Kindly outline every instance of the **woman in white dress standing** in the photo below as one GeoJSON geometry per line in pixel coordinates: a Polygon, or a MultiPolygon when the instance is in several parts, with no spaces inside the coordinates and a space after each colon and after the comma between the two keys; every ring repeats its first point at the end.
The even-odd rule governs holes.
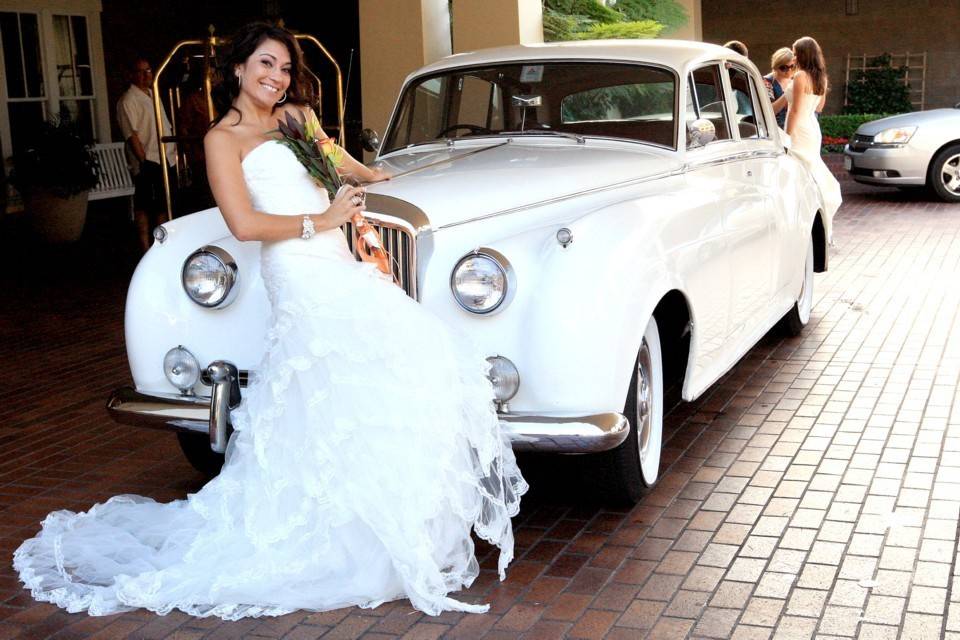
{"type": "Polygon", "coordinates": [[[810,171],[821,192],[825,209],[823,218],[827,238],[832,240],[832,219],[842,201],[840,185],[822,159],[821,154],[822,135],[816,115],[817,107],[823,103],[828,87],[828,81],[823,54],[819,44],[812,37],[802,37],[793,44],[793,53],[797,70],[792,81],[785,90],[788,107],[786,119],[786,131],[791,139],[790,153],[800,158],[810,171]]]}
{"type": "MultiPolygon", "coordinates": [[[[512,518],[527,487],[497,420],[485,359],[370,264],[354,260],[340,227],[362,209],[359,189],[347,189],[332,202],[272,131],[286,111],[302,115],[307,108],[301,53],[290,32],[260,22],[241,29],[221,58],[222,81],[216,95],[221,116],[204,139],[210,185],[230,232],[240,240],[261,241],[261,272],[273,312],[265,355],[234,419],[235,428],[220,475],[184,500],[163,504],[138,496],[117,496],[80,514],[62,510],[48,515],[38,536],[24,542],[14,555],[14,566],[33,596],[76,612],[104,615],[140,607],[164,614],[176,608],[193,615],[229,619],[358,605],[366,608],[406,596],[417,609],[436,615],[445,610],[483,612],[487,607],[456,600],[447,594],[470,585],[479,572],[470,531],[500,548],[498,567],[502,579],[513,554],[512,518]]],[[[344,169],[365,182],[389,177],[346,156],[344,169]]]]}

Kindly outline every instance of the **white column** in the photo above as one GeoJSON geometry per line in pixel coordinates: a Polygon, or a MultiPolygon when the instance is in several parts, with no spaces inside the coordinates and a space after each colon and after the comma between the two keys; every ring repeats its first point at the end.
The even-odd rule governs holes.
{"type": "Polygon", "coordinates": [[[703,39],[701,0],[677,0],[680,5],[686,10],[688,17],[687,23],[679,28],[668,36],[669,38],[702,41],[703,39]]]}
{"type": "Polygon", "coordinates": [[[359,0],[360,53],[363,127],[372,128],[383,134],[403,81],[410,72],[451,53],[450,20],[447,0],[359,0]]]}
{"type": "Polygon", "coordinates": [[[498,46],[539,43],[543,43],[542,5],[541,0],[452,0],[453,50],[457,53],[498,46]]]}

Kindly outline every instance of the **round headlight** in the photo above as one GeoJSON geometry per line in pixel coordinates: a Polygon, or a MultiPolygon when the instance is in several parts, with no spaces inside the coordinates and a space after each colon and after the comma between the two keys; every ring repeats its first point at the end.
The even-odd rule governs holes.
{"type": "Polygon", "coordinates": [[[460,306],[470,312],[478,314],[489,314],[501,308],[512,295],[515,288],[515,280],[511,265],[501,253],[489,249],[480,249],[461,258],[456,265],[451,275],[451,287],[454,297],[460,306]]]}
{"type": "Polygon", "coordinates": [[[205,246],[192,253],[185,261],[182,270],[182,284],[185,292],[196,303],[204,307],[223,307],[231,303],[237,293],[238,269],[236,263],[231,255],[220,247],[212,246],[205,246]]]}
{"type": "Polygon", "coordinates": [[[178,346],[168,351],[164,358],[163,365],[164,374],[170,383],[185,393],[189,392],[194,386],[200,377],[200,367],[197,358],[189,351],[182,346],[178,346]]]}
{"type": "Polygon", "coordinates": [[[500,403],[505,403],[514,397],[519,389],[520,379],[518,370],[512,361],[502,356],[493,356],[486,359],[490,363],[491,367],[487,375],[493,386],[496,400],[500,403]]]}

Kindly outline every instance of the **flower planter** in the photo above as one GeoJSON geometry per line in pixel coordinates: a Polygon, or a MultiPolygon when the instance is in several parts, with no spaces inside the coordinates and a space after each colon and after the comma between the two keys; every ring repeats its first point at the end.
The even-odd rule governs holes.
{"type": "Polygon", "coordinates": [[[62,198],[45,191],[38,191],[26,197],[26,205],[30,216],[32,229],[46,242],[58,244],[76,242],[81,236],[85,222],[89,192],[85,191],[70,197],[62,198]]]}

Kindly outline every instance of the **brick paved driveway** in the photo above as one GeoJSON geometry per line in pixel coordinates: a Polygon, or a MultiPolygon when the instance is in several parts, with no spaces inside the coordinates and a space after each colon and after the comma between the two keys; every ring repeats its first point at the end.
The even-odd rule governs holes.
{"type": "MultiPolygon", "coordinates": [[[[92,238],[57,260],[19,247],[8,257],[0,323],[0,638],[221,638],[250,637],[575,638],[960,637],[960,589],[955,588],[960,494],[960,321],[960,207],[933,204],[903,193],[867,189],[844,183],[847,201],[838,219],[830,272],[817,277],[812,325],[799,340],[768,336],[695,405],[679,405],[666,419],[665,473],[657,488],[632,510],[605,509],[575,490],[576,460],[523,460],[534,486],[516,523],[519,556],[504,584],[496,581],[487,547],[483,573],[466,597],[492,603],[492,614],[424,617],[403,601],[368,611],[354,609],[228,623],[138,612],[104,618],[70,615],[29,599],[9,568],[10,553],[50,509],[83,509],[116,493],[135,492],[168,501],[197,489],[204,481],[185,464],[171,435],[113,425],[102,408],[107,392],[128,379],[122,343],[122,300],[133,257],[114,250],[115,237],[92,238]]],[[[106,220],[92,231],[113,228],[106,220]]]]}

